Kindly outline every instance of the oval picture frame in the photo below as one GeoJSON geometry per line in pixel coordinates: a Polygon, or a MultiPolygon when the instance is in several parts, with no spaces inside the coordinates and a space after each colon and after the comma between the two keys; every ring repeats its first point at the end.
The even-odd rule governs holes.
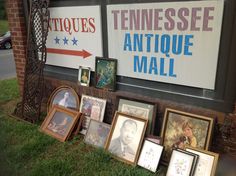
{"type": "Polygon", "coordinates": [[[52,93],[49,98],[47,105],[47,112],[49,112],[53,105],[57,105],[62,106],[66,108],[79,111],[80,103],[79,97],[75,90],[69,86],[61,86],[57,88],[52,92],[52,93]]]}

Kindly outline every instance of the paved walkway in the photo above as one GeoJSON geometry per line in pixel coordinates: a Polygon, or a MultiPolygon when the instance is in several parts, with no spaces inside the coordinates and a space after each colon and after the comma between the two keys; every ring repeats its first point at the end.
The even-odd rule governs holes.
{"type": "Polygon", "coordinates": [[[14,60],[13,52],[12,48],[11,50],[4,50],[0,49],[0,80],[7,79],[11,78],[16,77],[15,61],[14,60]]]}

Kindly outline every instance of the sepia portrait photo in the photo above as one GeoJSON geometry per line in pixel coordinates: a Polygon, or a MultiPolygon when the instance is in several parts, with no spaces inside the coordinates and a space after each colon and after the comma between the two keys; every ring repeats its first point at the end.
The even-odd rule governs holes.
{"type": "Polygon", "coordinates": [[[110,152],[116,157],[121,160],[131,164],[136,164],[144,134],[146,129],[147,121],[148,120],[132,116],[118,112],[117,111],[113,120],[111,129],[107,143],[106,148],[109,152],[110,152]]]}
{"type": "Polygon", "coordinates": [[[90,67],[85,67],[79,66],[78,77],[78,81],[80,85],[85,86],[89,86],[90,81],[90,77],[91,69],[90,67]]]}

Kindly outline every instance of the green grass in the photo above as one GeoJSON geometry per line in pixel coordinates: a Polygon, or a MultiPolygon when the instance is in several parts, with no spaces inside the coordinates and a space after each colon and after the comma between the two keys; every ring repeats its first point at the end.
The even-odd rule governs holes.
{"type": "Polygon", "coordinates": [[[8,25],[8,21],[6,20],[0,20],[0,35],[1,35],[8,31],[9,29],[8,25]]]}
{"type": "MultiPolygon", "coordinates": [[[[142,168],[128,165],[113,159],[111,155],[102,149],[98,149],[88,145],[83,142],[83,136],[79,135],[72,140],[62,143],[40,132],[38,125],[28,123],[11,118],[7,113],[12,112],[14,109],[17,99],[19,99],[19,93],[17,87],[17,81],[14,79],[8,80],[0,81],[0,175],[3,173],[8,176],[14,175],[25,176],[65,176],[69,175],[76,176],[108,176],[112,175],[119,176],[150,176],[154,174],[142,168]]],[[[165,175],[163,174],[157,173],[154,175],[165,175]]],[[[160,170],[166,169],[163,166],[160,170]]]]}

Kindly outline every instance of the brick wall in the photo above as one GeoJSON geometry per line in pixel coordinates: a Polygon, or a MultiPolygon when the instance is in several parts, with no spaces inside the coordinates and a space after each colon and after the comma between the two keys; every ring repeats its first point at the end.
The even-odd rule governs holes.
{"type": "Polygon", "coordinates": [[[7,0],[6,3],[6,8],[9,26],[11,33],[12,42],[14,57],[15,60],[17,77],[21,95],[22,95],[23,90],[24,78],[24,69],[26,57],[26,41],[27,37],[26,26],[24,15],[23,2],[22,0],[7,0]]]}

